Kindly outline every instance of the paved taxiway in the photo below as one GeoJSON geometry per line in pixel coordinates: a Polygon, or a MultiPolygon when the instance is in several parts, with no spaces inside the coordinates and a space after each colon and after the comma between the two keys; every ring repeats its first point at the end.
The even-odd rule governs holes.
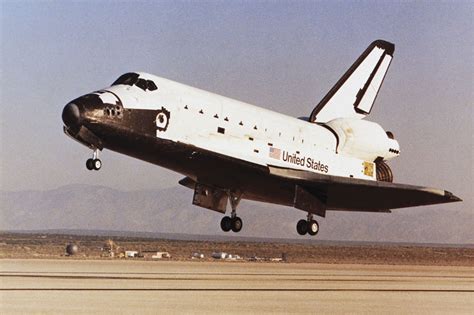
{"type": "Polygon", "coordinates": [[[474,309],[474,267],[464,267],[345,265],[209,262],[90,261],[82,260],[12,260],[2,259],[0,263],[0,314],[99,314],[230,313],[394,313],[430,314],[462,313],[471,314],[474,309]]]}

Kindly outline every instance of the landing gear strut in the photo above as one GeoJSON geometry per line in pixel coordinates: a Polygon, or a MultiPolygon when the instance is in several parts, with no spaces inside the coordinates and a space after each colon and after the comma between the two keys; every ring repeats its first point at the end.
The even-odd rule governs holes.
{"type": "Polygon", "coordinates": [[[231,230],[236,233],[240,231],[241,230],[243,226],[243,222],[241,218],[237,216],[236,210],[237,206],[241,199],[241,193],[237,193],[231,192],[229,194],[229,198],[231,205],[232,209],[231,216],[226,216],[222,218],[221,223],[221,229],[225,232],[227,232],[231,230]]]}
{"type": "Polygon", "coordinates": [[[319,225],[316,220],[313,219],[313,215],[310,213],[308,213],[307,218],[307,220],[301,219],[303,220],[298,221],[297,226],[296,226],[298,234],[303,235],[308,234],[312,236],[316,235],[318,233],[319,229],[319,225]]]}
{"type": "Polygon", "coordinates": [[[93,157],[88,159],[86,162],[86,168],[89,170],[98,170],[101,168],[102,164],[101,160],[99,158],[99,150],[97,149],[96,148],[93,152],[93,157]]]}

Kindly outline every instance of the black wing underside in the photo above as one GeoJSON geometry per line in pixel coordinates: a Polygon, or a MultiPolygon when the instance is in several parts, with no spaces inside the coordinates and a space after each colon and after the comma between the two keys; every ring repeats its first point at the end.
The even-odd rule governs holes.
{"type": "Polygon", "coordinates": [[[288,179],[293,181],[298,185],[304,188],[326,204],[326,210],[366,211],[369,212],[390,212],[390,209],[454,202],[462,200],[448,191],[432,188],[385,182],[364,180],[359,179],[339,177],[319,174],[307,171],[269,166],[270,174],[288,179]]]}

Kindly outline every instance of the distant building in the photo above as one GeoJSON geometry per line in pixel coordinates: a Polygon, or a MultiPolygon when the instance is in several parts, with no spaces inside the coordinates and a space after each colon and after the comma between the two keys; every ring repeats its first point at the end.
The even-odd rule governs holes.
{"type": "Polygon", "coordinates": [[[145,251],[141,251],[140,253],[140,257],[144,257],[146,259],[158,259],[171,258],[171,255],[166,251],[147,250],[145,251]]]}
{"type": "Polygon", "coordinates": [[[204,254],[196,252],[190,257],[193,259],[203,259],[205,257],[204,254]]]}
{"type": "Polygon", "coordinates": [[[259,257],[255,255],[251,257],[247,260],[252,261],[261,261],[264,259],[260,257],[259,257]]]}
{"type": "Polygon", "coordinates": [[[238,255],[234,255],[223,252],[213,252],[211,256],[216,259],[236,260],[238,260],[243,259],[238,255]]]}
{"type": "Polygon", "coordinates": [[[103,253],[102,256],[105,257],[109,257],[113,258],[120,248],[113,240],[109,239],[104,243],[104,244],[101,249],[103,253]]]}
{"type": "Polygon", "coordinates": [[[133,258],[138,257],[138,251],[125,251],[125,257],[129,258],[133,258]]]}
{"type": "Polygon", "coordinates": [[[211,256],[216,259],[225,259],[227,257],[227,253],[223,252],[213,252],[211,256]]]}
{"type": "Polygon", "coordinates": [[[155,252],[157,253],[150,258],[154,259],[158,259],[169,258],[167,259],[171,258],[171,255],[167,252],[155,252]]]}

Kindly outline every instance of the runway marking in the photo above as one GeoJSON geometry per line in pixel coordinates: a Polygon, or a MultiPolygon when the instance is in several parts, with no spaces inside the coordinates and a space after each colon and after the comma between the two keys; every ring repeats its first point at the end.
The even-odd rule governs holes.
{"type": "MultiPolygon", "coordinates": [[[[160,281],[225,281],[229,280],[236,281],[245,281],[248,279],[237,279],[229,277],[210,278],[194,277],[196,278],[180,277],[141,277],[107,276],[102,276],[56,275],[48,275],[12,274],[4,275],[0,274],[0,278],[37,278],[60,279],[98,280],[137,280],[160,281]]],[[[288,278],[270,279],[270,281],[285,281],[306,282],[417,282],[420,280],[414,279],[417,277],[409,277],[413,279],[383,279],[384,276],[379,277],[382,279],[350,279],[340,278],[336,279],[332,278],[319,278],[318,276],[306,275],[301,275],[306,277],[311,276],[311,278],[300,279],[296,277],[288,278]]],[[[432,279],[442,281],[447,281],[449,278],[436,279],[439,277],[431,277],[432,279]]],[[[262,279],[262,281],[269,281],[269,280],[262,279]]],[[[467,282],[472,280],[466,279],[467,282]]]]}
{"type": "MultiPolygon", "coordinates": [[[[113,277],[107,276],[67,276],[41,275],[0,275],[0,277],[19,278],[38,278],[61,279],[80,279],[89,280],[93,279],[104,280],[156,280],[179,281],[218,281],[237,280],[234,278],[190,278],[184,278],[150,277],[121,277],[117,276],[113,277]]],[[[287,278],[274,279],[274,281],[332,281],[339,282],[343,281],[362,282],[378,282],[397,281],[401,282],[410,281],[410,280],[398,280],[392,279],[388,280],[384,279],[329,279],[325,278],[309,279],[287,278]]],[[[245,281],[248,279],[238,279],[241,281],[245,281]]]]}
{"type": "MultiPolygon", "coordinates": [[[[142,273],[118,273],[123,275],[164,275],[175,276],[179,275],[208,276],[254,276],[277,277],[281,277],[290,276],[295,277],[302,276],[309,277],[307,276],[316,277],[320,276],[331,277],[365,277],[396,278],[432,278],[439,279],[437,278],[460,279],[474,279],[474,276],[460,276],[454,275],[450,276],[438,275],[411,275],[377,274],[337,274],[315,273],[279,273],[275,274],[271,273],[198,273],[177,273],[149,272],[144,272],[142,273]]],[[[105,275],[109,274],[113,275],[119,272],[77,272],[73,271],[69,272],[35,272],[13,271],[1,271],[0,277],[4,276],[19,275],[40,275],[38,276],[47,275],[59,275],[67,273],[68,275],[73,274],[101,274],[105,275]]],[[[130,277],[126,279],[133,279],[130,277]]]]}
{"type": "Polygon", "coordinates": [[[474,293],[474,290],[456,289],[452,290],[442,289],[343,289],[327,289],[323,288],[315,289],[301,289],[279,288],[265,289],[267,288],[250,288],[246,289],[242,288],[132,288],[128,289],[122,288],[10,288],[8,289],[0,288],[0,291],[159,291],[175,291],[179,292],[186,291],[194,292],[217,291],[242,292],[404,292],[447,293],[474,293]]]}

